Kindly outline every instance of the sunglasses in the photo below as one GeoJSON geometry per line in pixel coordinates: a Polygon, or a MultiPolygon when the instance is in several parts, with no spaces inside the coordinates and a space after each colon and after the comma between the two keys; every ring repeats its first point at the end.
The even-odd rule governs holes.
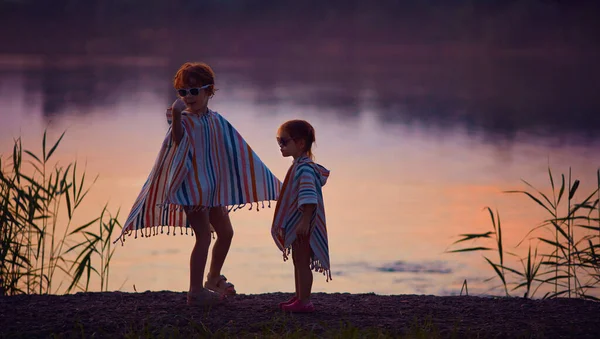
{"type": "Polygon", "coordinates": [[[283,147],[287,145],[290,141],[294,140],[294,138],[283,138],[277,137],[277,142],[280,147],[283,147]]]}
{"type": "Polygon", "coordinates": [[[177,92],[180,97],[185,97],[186,95],[187,97],[188,91],[190,95],[195,96],[199,95],[200,91],[200,90],[208,88],[213,85],[212,84],[208,84],[198,88],[181,89],[177,89],[177,92]]]}

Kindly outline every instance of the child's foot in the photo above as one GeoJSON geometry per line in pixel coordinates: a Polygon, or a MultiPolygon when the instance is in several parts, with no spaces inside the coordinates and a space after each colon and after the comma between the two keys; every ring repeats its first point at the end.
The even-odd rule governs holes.
{"type": "Polygon", "coordinates": [[[284,305],[281,307],[283,311],[294,313],[310,313],[314,312],[315,309],[313,303],[309,301],[309,302],[305,304],[301,300],[297,299],[297,300],[293,302],[290,304],[284,305]]]}
{"type": "Polygon", "coordinates": [[[204,285],[205,288],[214,292],[227,296],[231,296],[236,295],[236,291],[233,284],[229,283],[224,275],[219,276],[215,278],[206,277],[208,278],[204,285]]]}
{"type": "Polygon", "coordinates": [[[207,306],[211,306],[223,303],[225,299],[225,296],[211,291],[203,288],[200,292],[188,292],[187,297],[187,305],[192,306],[198,306],[202,307],[207,306]]]}
{"type": "Polygon", "coordinates": [[[288,305],[296,301],[298,297],[294,296],[288,300],[284,302],[279,303],[279,308],[281,309],[284,305],[288,305]]]}

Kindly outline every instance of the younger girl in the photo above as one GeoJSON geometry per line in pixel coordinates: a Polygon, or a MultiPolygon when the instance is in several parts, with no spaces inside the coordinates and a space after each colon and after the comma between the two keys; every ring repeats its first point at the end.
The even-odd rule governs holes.
{"type": "Polygon", "coordinates": [[[183,228],[191,227],[195,236],[195,245],[190,256],[190,282],[187,303],[193,305],[208,305],[219,302],[222,296],[236,294],[235,287],[220,273],[232,241],[233,231],[228,212],[233,208],[237,209],[249,204],[259,210],[258,202],[276,200],[282,184],[263,163],[233,126],[220,114],[208,108],[208,102],[215,92],[215,76],[213,70],[205,63],[184,63],[176,73],[173,84],[179,97],[167,111],[167,120],[170,125],[155,163],[124,225],[121,236],[134,232],[137,239],[138,233],[146,237],[164,232],[163,228],[167,228],[166,234],[176,234],[175,227],[179,226],[181,234],[183,228]],[[203,287],[204,273],[212,232],[217,234],[209,270],[203,287]]]}
{"type": "Polygon", "coordinates": [[[279,304],[281,309],[288,312],[305,313],[314,311],[314,306],[310,300],[313,278],[311,270],[323,273],[329,282],[331,278],[327,235],[322,190],[329,176],[329,171],[322,166],[313,162],[311,147],[315,140],[315,132],[313,127],[307,122],[303,120],[293,120],[285,122],[279,129],[277,139],[283,157],[293,157],[293,163],[288,171],[276,206],[272,229],[272,235],[278,247],[283,253],[285,261],[291,249],[294,267],[295,285],[295,295],[289,300],[279,304]]]}

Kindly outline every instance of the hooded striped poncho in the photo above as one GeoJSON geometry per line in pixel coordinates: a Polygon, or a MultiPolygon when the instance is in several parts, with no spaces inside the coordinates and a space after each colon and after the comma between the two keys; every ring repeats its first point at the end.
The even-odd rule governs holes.
{"type": "Polygon", "coordinates": [[[286,175],[276,207],[271,232],[274,240],[279,249],[283,252],[284,260],[287,260],[293,243],[296,239],[296,229],[302,217],[302,206],[308,204],[315,204],[316,206],[314,214],[311,219],[311,228],[310,245],[312,250],[311,269],[324,274],[328,282],[331,278],[331,274],[328,241],[322,188],[326,183],[330,172],[322,166],[313,162],[310,158],[304,156],[295,160],[286,175]]]}
{"type": "MultiPolygon", "coordinates": [[[[158,227],[163,234],[166,226],[168,235],[171,228],[180,227],[181,233],[189,227],[184,208],[227,207],[229,211],[242,208],[248,204],[258,210],[260,201],[263,208],[266,201],[277,200],[282,184],[260,159],[234,127],[224,117],[210,109],[206,114],[200,115],[182,113],[183,138],[177,147],[172,139],[172,129],[169,127],[154,165],[138,197],[135,202],[119,237],[115,242],[132,233],[148,236],[158,234],[158,227]]],[[[167,120],[170,126],[172,119],[170,109],[167,113],[167,120]]]]}

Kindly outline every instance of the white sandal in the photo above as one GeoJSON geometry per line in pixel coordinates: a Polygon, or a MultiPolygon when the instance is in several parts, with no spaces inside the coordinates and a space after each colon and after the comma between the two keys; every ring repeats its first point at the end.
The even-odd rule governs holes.
{"type": "Polygon", "coordinates": [[[214,281],[211,282],[210,278],[207,277],[207,280],[204,285],[205,288],[216,293],[226,296],[231,296],[236,295],[236,291],[232,283],[227,282],[227,278],[223,275],[220,275],[214,284],[214,281]]]}

